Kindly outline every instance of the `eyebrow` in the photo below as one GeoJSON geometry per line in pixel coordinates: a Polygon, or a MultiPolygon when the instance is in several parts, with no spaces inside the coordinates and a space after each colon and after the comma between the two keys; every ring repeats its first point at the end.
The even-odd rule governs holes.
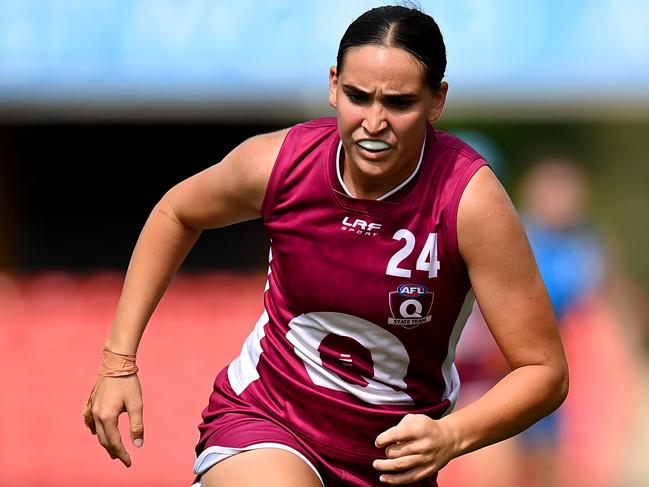
{"type": "MultiPolygon", "coordinates": [[[[402,93],[388,94],[384,95],[384,99],[391,101],[397,100],[400,101],[409,101],[418,99],[419,95],[415,93],[408,93],[402,93]]],[[[347,84],[343,84],[343,90],[347,93],[355,93],[364,95],[368,96],[371,94],[353,85],[347,84]]]]}

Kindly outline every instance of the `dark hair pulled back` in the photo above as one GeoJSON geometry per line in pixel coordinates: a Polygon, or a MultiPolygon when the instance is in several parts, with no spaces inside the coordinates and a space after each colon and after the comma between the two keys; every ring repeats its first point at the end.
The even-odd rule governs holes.
{"type": "Polygon", "coordinates": [[[366,45],[376,45],[400,48],[412,54],[419,62],[423,69],[426,83],[434,90],[439,90],[446,68],[446,51],[442,35],[438,26],[434,19],[420,10],[402,6],[383,6],[368,10],[351,23],[345,32],[341,40],[337,56],[337,72],[339,76],[342,72],[345,56],[349,50],[366,45]]]}

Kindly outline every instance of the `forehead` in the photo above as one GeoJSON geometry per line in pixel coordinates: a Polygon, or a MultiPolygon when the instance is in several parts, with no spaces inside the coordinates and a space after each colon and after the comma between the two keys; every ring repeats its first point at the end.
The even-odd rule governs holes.
{"type": "Polygon", "coordinates": [[[424,74],[422,66],[412,54],[400,48],[370,45],[365,45],[350,49],[345,55],[342,72],[340,78],[342,82],[372,91],[376,88],[392,91],[419,91],[424,89],[424,74]]]}

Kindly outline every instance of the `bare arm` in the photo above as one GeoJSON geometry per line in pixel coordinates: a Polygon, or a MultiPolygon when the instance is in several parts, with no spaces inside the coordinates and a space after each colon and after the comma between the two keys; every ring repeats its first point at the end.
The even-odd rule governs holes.
{"type": "MultiPolygon", "coordinates": [[[[189,178],[170,189],[155,206],[146,222],[137,242],[129,264],[121,294],[106,345],[111,351],[122,354],[135,354],[148,321],[173,277],[203,230],[227,225],[259,217],[270,173],[287,130],[250,138],[241,144],[219,163],[189,178]]],[[[131,459],[124,447],[118,428],[118,417],[124,410],[128,412],[132,443],[138,447],[142,445],[144,434],[141,388],[136,374],[123,377],[100,377],[84,410],[84,422],[113,459],[118,458],[129,468],[131,459]]]]}
{"type": "Polygon", "coordinates": [[[140,235],[132,255],[111,330],[106,345],[116,352],[134,354],[150,317],[173,277],[203,230],[225,226],[259,217],[262,203],[271,169],[286,134],[285,130],[251,138],[237,147],[219,163],[181,182],[169,190],[153,209],[140,235]]]}
{"type": "Polygon", "coordinates": [[[383,481],[390,484],[406,484],[431,475],[453,458],[515,435],[558,407],[566,397],[568,385],[567,364],[549,298],[541,278],[528,241],[511,201],[491,170],[485,167],[477,172],[468,185],[461,199],[458,216],[458,241],[460,252],[467,266],[472,286],[484,317],[511,370],[502,380],[477,401],[437,421],[423,415],[408,415],[397,425],[378,436],[377,447],[386,448],[387,460],[375,460],[375,468],[388,473],[381,476],[383,481]]]}
{"type": "Polygon", "coordinates": [[[503,188],[488,168],[481,168],[470,182],[461,201],[458,219],[458,237],[461,253],[467,265],[475,295],[486,322],[511,369],[507,375],[480,399],[441,420],[454,437],[456,454],[462,454],[510,437],[520,432],[558,407],[566,397],[568,388],[568,368],[551,303],[539,272],[528,241],[516,212],[503,188]]]}

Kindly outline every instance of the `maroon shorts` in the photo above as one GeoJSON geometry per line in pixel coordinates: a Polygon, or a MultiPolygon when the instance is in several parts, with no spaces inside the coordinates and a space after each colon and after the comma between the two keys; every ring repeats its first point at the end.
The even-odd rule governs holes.
{"type": "MultiPolygon", "coordinates": [[[[203,421],[199,426],[200,438],[196,448],[197,459],[194,467],[195,483],[200,483],[200,475],[215,464],[239,452],[251,449],[269,447],[280,448],[292,452],[304,460],[316,473],[325,487],[344,486],[368,487],[388,485],[379,481],[380,472],[373,468],[372,463],[376,458],[352,455],[346,451],[336,449],[334,444],[322,448],[278,421],[262,408],[234,393],[227,380],[216,381],[222,386],[212,393],[209,406],[203,413],[203,421]]],[[[436,476],[409,485],[421,487],[437,487],[436,476]]]]}

